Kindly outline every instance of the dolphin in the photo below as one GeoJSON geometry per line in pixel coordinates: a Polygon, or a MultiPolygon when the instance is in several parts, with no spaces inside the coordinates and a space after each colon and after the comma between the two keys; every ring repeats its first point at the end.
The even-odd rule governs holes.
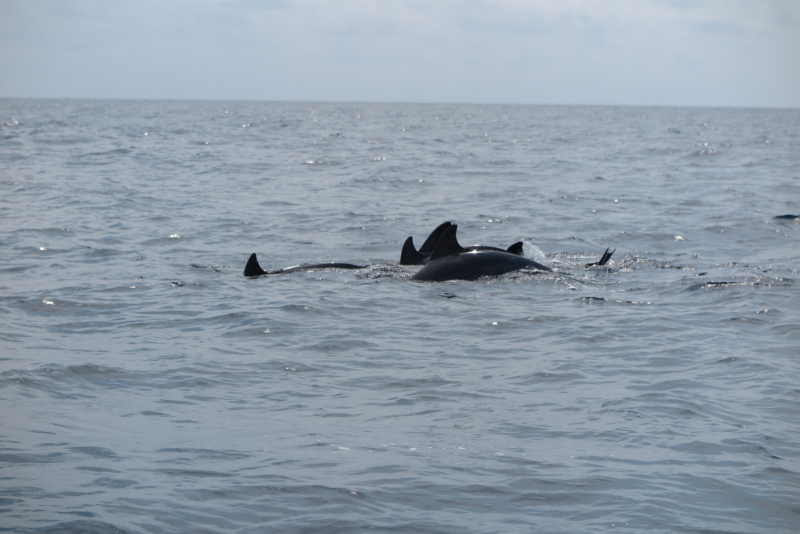
{"type": "Polygon", "coordinates": [[[482,248],[476,248],[472,250],[462,247],[458,242],[456,236],[457,225],[449,225],[443,232],[426,265],[415,274],[411,279],[421,281],[476,280],[483,276],[496,276],[515,271],[524,270],[532,270],[550,272],[550,268],[527,258],[500,249],[482,248]]]}
{"type": "Polygon", "coordinates": [[[345,263],[338,263],[334,262],[314,264],[305,264],[298,266],[285,269],[280,269],[273,271],[264,271],[259,264],[255,253],[253,253],[248,260],[244,270],[243,275],[247,277],[255,277],[265,275],[280,274],[284,274],[302,271],[307,271],[321,269],[360,269],[368,267],[366,266],[361,266],[345,263]]]}
{"type": "MultiPolygon", "coordinates": [[[[413,243],[413,237],[409,236],[402,247],[400,265],[422,265],[427,264],[430,260],[431,255],[439,240],[445,231],[453,225],[449,222],[445,222],[434,230],[417,252],[413,243]]],[[[483,245],[465,247],[466,251],[488,250],[511,253],[520,256],[523,254],[523,242],[518,242],[505,249],[483,245]]]]}

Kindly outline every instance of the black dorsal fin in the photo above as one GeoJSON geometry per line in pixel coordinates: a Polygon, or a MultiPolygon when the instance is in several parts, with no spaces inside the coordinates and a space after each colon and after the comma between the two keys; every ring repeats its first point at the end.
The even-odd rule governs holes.
{"type": "Polygon", "coordinates": [[[243,273],[246,277],[258,276],[262,275],[267,274],[260,266],[257,260],[256,254],[254,252],[248,260],[243,273]]]}
{"type": "Polygon", "coordinates": [[[599,261],[587,264],[586,263],[586,267],[595,266],[604,266],[610,259],[616,250],[617,249],[611,250],[608,247],[599,261]]]}
{"type": "Polygon", "coordinates": [[[408,237],[403,246],[401,253],[400,265],[418,265],[423,263],[425,256],[419,253],[414,246],[412,237],[408,237]]]}
{"type": "Polygon", "coordinates": [[[424,255],[428,255],[432,253],[443,233],[447,228],[451,226],[451,224],[448,220],[447,222],[443,223],[434,230],[420,248],[419,252],[424,255]]]}
{"type": "Polygon", "coordinates": [[[520,256],[524,255],[523,254],[523,242],[517,242],[508,247],[507,252],[520,256]]]}
{"type": "Polygon", "coordinates": [[[444,231],[433,251],[430,258],[430,262],[438,258],[464,252],[465,250],[458,242],[456,237],[457,225],[449,225],[444,231]]]}
{"type": "Polygon", "coordinates": [[[598,266],[602,266],[606,264],[610,259],[616,249],[613,250],[609,252],[609,251],[608,247],[601,259],[597,263],[598,266]]]}

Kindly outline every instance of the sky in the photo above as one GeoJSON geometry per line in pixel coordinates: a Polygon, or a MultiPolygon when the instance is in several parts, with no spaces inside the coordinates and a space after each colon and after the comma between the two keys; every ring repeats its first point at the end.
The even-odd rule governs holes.
{"type": "Polygon", "coordinates": [[[0,97],[293,101],[636,105],[800,108],[800,0],[328,0],[0,0],[0,97]]]}

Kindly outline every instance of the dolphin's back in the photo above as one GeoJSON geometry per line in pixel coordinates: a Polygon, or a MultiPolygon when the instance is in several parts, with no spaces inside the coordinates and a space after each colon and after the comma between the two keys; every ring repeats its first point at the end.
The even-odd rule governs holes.
{"type": "Polygon", "coordinates": [[[294,267],[272,271],[264,271],[259,265],[255,252],[249,258],[243,274],[247,277],[255,277],[265,275],[294,273],[294,272],[324,269],[360,269],[368,267],[351,264],[334,262],[314,264],[305,264],[294,267]]]}
{"type": "Polygon", "coordinates": [[[484,276],[496,276],[519,270],[530,270],[551,271],[547,267],[532,260],[505,251],[483,250],[475,250],[447,256],[431,261],[413,276],[413,280],[424,281],[475,280],[484,276]]]}
{"type": "Polygon", "coordinates": [[[361,266],[347,263],[333,262],[328,263],[310,264],[304,264],[294,267],[272,271],[266,274],[282,274],[323,269],[363,269],[368,266],[361,266]]]}

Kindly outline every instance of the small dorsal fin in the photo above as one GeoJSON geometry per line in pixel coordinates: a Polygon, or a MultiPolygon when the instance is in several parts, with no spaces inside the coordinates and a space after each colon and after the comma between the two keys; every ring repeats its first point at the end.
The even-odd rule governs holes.
{"type": "Polygon", "coordinates": [[[438,258],[464,252],[465,250],[458,242],[456,237],[457,225],[449,225],[443,232],[430,257],[430,262],[438,258]]]}
{"type": "Polygon", "coordinates": [[[423,263],[425,256],[419,253],[414,246],[412,237],[408,237],[403,246],[401,253],[400,265],[418,265],[423,263]]]}
{"type": "Polygon", "coordinates": [[[451,222],[447,221],[438,226],[430,235],[420,248],[419,252],[424,255],[427,255],[432,253],[443,233],[447,228],[451,226],[451,222]]]}
{"type": "Polygon", "coordinates": [[[254,252],[248,260],[243,273],[246,277],[258,276],[262,275],[267,274],[260,266],[257,260],[256,254],[254,252]]]}
{"type": "Polygon", "coordinates": [[[517,242],[508,247],[507,252],[520,256],[524,255],[523,254],[523,242],[517,242]]]}

